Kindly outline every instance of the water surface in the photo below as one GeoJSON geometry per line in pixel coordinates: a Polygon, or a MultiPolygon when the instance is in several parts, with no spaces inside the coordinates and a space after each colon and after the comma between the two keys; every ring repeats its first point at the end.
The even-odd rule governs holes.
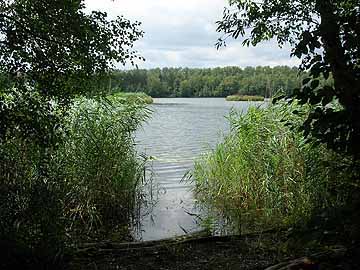
{"type": "Polygon", "coordinates": [[[201,229],[193,214],[197,213],[190,183],[182,180],[183,176],[193,168],[194,159],[215,146],[220,140],[223,134],[228,133],[229,125],[226,117],[232,108],[243,111],[247,110],[249,102],[228,102],[221,98],[162,98],[154,100],[154,104],[150,106],[153,111],[152,117],[137,134],[138,150],[156,158],[152,163],[153,173],[153,180],[157,188],[154,193],[158,195],[158,201],[150,214],[141,221],[140,230],[137,235],[138,240],[153,240],[171,237],[197,231],[201,229]]]}

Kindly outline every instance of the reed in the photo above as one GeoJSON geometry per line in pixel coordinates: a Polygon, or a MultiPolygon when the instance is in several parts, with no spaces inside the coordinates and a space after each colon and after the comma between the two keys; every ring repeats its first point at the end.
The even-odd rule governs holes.
{"type": "Polygon", "coordinates": [[[264,97],[262,96],[245,95],[229,95],[231,96],[227,96],[226,99],[228,101],[264,101],[264,97]]]}
{"type": "Polygon", "coordinates": [[[67,192],[64,202],[64,216],[68,223],[68,229],[78,233],[79,230],[83,232],[110,231],[119,226],[125,231],[131,221],[132,216],[135,212],[136,199],[140,187],[144,180],[144,165],[145,159],[141,159],[135,149],[133,133],[149,115],[150,111],[143,102],[115,97],[110,98],[88,99],[81,98],[76,100],[69,114],[66,124],[68,132],[63,144],[59,149],[53,163],[53,173],[65,180],[67,192]]]}
{"type": "Polygon", "coordinates": [[[242,232],[260,230],[276,226],[285,226],[306,221],[314,210],[340,202],[340,197],[330,197],[330,190],[339,180],[329,164],[338,162],[339,158],[334,154],[328,151],[324,146],[306,142],[301,133],[285,124],[284,120],[292,122],[295,126],[299,126],[307,112],[305,108],[294,104],[283,103],[265,108],[250,107],[246,115],[235,111],[231,112],[229,119],[231,126],[231,131],[215,149],[204,155],[196,161],[194,170],[195,190],[200,203],[208,207],[210,212],[216,213],[231,220],[232,225],[242,232]],[[292,114],[297,109],[298,114],[292,114]]]}
{"type": "MultiPolygon", "coordinates": [[[[47,103],[36,103],[51,111],[43,117],[52,117],[60,122],[54,127],[55,131],[48,136],[49,141],[56,135],[56,143],[48,147],[18,135],[16,131],[0,143],[0,244],[10,259],[43,264],[53,269],[50,265],[60,263],[58,259],[67,247],[72,247],[80,241],[110,239],[119,241],[130,240],[130,227],[136,220],[139,205],[147,200],[143,186],[147,184],[144,173],[146,158],[136,152],[133,132],[148,118],[151,112],[143,101],[115,97],[90,99],[82,98],[76,99],[70,109],[65,111],[58,108],[55,101],[47,103]]],[[[11,96],[9,104],[4,104],[11,107],[11,96]]],[[[39,124],[48,123],[39,121],[39,124]]]]}
{"type": "Polygon", "coordinates": [[[122,98],[127,99],[134,102],[134,101],[139,102],[144,102],[147,104],[152,104],[153,102],[153,98],[145,93],[143,92],[117,92],[108,97],[111,98],[111,97],[122,98]]]}

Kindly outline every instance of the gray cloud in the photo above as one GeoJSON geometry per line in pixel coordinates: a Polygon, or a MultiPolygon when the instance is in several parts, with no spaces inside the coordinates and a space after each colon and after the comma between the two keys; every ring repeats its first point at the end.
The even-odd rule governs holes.
{"type": "Polygon", "coordinates": [[[240,41],[231,41],[226,48],[216,50],[214,45],[220,34],[216,32],[216,26],[215,21],[221,19],[223,7],[227,4],[227,0],[193,0],[189,1],[179,0],[117,0],[113,1],[107,0],[85,0],[88,10],[99,10],[107,12],[111,18],[121,14],[132,20],[141,21],[145,34],[144,38],[136,43],[135,48],[147,61],[138,63],[139,68],[170,67],[186,67],[246,66],[269,65],[299,65],[299,60],[290,58],[290,48],[279,49],[274,41],[267,42],[255,47],[243,47],[240,41]]]}

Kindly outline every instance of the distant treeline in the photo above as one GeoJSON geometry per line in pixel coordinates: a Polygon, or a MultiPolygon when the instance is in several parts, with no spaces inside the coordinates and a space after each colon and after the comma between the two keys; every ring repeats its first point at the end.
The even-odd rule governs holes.
{"type": "Polygon", "coordinates": [[[266,97],[271,96],[280,89],[287,94],[291,94],[294,89],[300,86],[303,75],[300,73],[298,68],[285,66],[269,67],[268,66],[262,67],[247,67],[243,69],[239,67],[209,68],[159,68],[147,70],[143,69],[139,69],[123,71],[115,71],[112,76],[111,81],[111,87],[114,92],[120,91],[127,92],[144,92],[153,97],[224,97],[235,94],[246,95],[258,95],[266,97]]]}

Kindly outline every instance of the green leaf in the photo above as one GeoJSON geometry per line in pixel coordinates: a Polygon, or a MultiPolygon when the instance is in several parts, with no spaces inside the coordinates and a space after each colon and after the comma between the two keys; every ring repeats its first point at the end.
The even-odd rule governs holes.
{"type": "Polygon", "coordinates": [[[305,85],[311,81],[311,78],[305,78],[302,82],[303,85],[305,85]]]}
{"type": "Polygon", "coordinates": [[[320,81],[318,80],[312,80],[311,83],[311,87],[312,89],[316,89],[320,84],[320,81]]]}

